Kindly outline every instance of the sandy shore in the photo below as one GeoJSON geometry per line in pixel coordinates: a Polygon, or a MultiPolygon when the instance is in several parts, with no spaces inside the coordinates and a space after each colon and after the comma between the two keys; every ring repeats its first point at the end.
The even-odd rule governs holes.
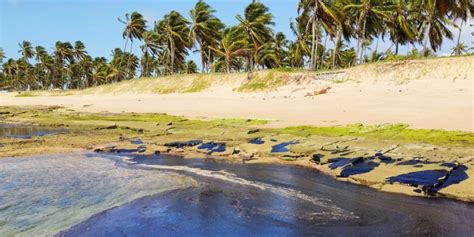
{"type": "Polygon", "coordinates": [[[452,81],[443,79],[417,80],[401,84],[390,82],[361,82],[325,83],[332,87],[327,94],[311,97],[305,97],[310,87],[291,85],[280,88],[276,91],[265,93],[241,93],[232,91],[232,86],[224,86],[210,89],[199,93],[151,94],[124,94],[116,95],[108,94],[63,96],[59,97],[16,97],[14,93],[0,94],[0,105],[59,105],[83,112],[135,112],[139,113],[154,112],[182,115],[189,117],[222,118],[251,118],[277,120],[269,126],[311,125],[322,126],[357,123],[371,124],[394,123],[406,123],[415,128],[429,128],[451,130],[473,131],[473,79],[452,81]]]}
{"type": "MultiPolygon", "coordinates": [[[[0,93],[0,105],[58,105],[82,112],[110,112],[165,113],[195,118],[249,118],[275,120],[267,126],[280,126],[305,125],[328,126],[358,123],[369,124],[404,123],[416,128],[474,131],[473,121],[474,113],[474,75],[468,71],[474,67],[474,57],[458,57],[408,61],[363,65],[328,75],[315,73],[281,72],[276,77],[286,81],[277,88],[255,92],[238,92],[240,87],[249,82],[246,73],[224,74],[182,75],[160,78],[133,80],[111,85],[94,88],[84,91],[68,92],[69,96],[49,96],[17,97],[16,93],[0,93]],[[171,92],[196,83],[209,84],[206,88],[193,93],[181,93],[159,94],[164,91],[171,92]],[[306,96],[327,87],[331,87],[326,94],[306,96]]],[[[261,77],[266,78],[265,72],[257,72],[254,76],[260,73],[261,77]]]]}

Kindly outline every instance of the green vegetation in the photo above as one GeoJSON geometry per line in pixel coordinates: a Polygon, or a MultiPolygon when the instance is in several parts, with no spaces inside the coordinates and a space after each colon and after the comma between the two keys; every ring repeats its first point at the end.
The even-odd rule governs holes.
{"type": "Polygon", "coordinates": [[[401,124],[369,125],[355,124],[353,125],[326,127],[320,127],[300,126],[277,129],[272,129],[271,131],[276,133],[289,134],[301,137],[305,137],[314,135],[325,136],[352,136],[375,140],[387,140],[405,142],[415,142],[439,145],[449,145],[470,146],[474,146],[474,133],[455,131],[449,131],[429,129],[412,129],[408,128],[408,125],[401,124]]]}
{"type": "Polygon", "coordinates": [[[264,125],[268,122],[261,120],[235,119],[191,120],[183,117],[164,114],[136,114],[132,113],[112,114],[78,113],[65,110],[55,107],[0,107],[0,112],[9,112],[6,118],[16,121],[30,121],[49,126],[56,126],[60,124],[66,124],[78,126],[86,126],[94,128],[116,125],[120,128],[127,127],[137,129],[143,129],[147,131],[161,131],[172,126],[174,135],[179,134],[191,139],[210,137],[220,140],[233,140],[246,139],[261,135],[274,136],[296,136],[292,139],[310,138],[315,136],[332,138],[337,137],[357,137],[366,139],[371,142],[386,141],[401,143],[414,143],[429,144],[456,147],[474,147],[474,133],[468,132],[421,129],[411,129],[407,125],[401,124],[367,125],[357,124],[342,126],[321,127],[305,126],[299,126],[283,128],[273,128],[259,129],[258,135],[246,134],[250,129],[264,125]]]}
{"type": "Polygon", "coordinates": [[[258,74],[253,78],[249,81],[238,88],[237,87],[237,91],[242,92],[247,92],[262,91],[275,89],[284,84],[285,82],[285,77],[284,77],[280,74],[276,73],[272,71],[270,71],[264,76],[258,74]]]}
{"type": "MultiPolygon", "coordinates": [[[[337,0],[333,1],[313,0],[299,0],[295,9],[298,15],[290,24],[294,39],[289,41],[283,33],[274,31],[274,17],[268,7],[260,1],[252,1],[245,9],[243,13],[235,16],[239,24],[231,26],[224,25],[215,15],[215,10],[204,1],[199,0],[189,14],[189,19],[173,10],[151,25],[139,12],[133,12],[118,20],[125,25],[122,36],[125,41],[124,50],[117,48],[112,50],[112,57],[110,61],[103,57],[92,58],[88,53],[83,42],[56,42],[52,52],[48,52],[44,46],[34,46],[28,41],[24,41],[19,44],[21,57],[17,59],[9,58],[4,63],[5,54],[0,48],[0,87],[18,90],[59,89],[82,89],[94,86],[115,83],[137,77],[153,77],[176,74],[197,74],[198,68],[195,62],[186,60],[189,53],[195,50],[201,55],[202,72],[250,72],[261,69],[283,68],[282,71],[293,70],[288,68],[306,68],[312,70],[322,70],[351,67],[356,64],[386,60],[393,61],[429,57],[433,57],[447,39],[453,40],[455,36],[448,25],[457,28],[457,39],[452,51],[455,56],[469,54],[470,47],[460,40],[463,28],[466,24],[468,17],[474,15],[474,2],[465,0],[411,0],[337,0]],[[378,40],[389,40],[394,45],[387,52],[378,52],[378,40]],[[132,54],[132,42],[140,42],[141,57],[132,54]],[[412,47],[408,55],[399,55],[402,46],[412,47]],[[351,40],[357,42],[357,47],[350,47],[351,40]],[[415,45],[422,45],[419,50],[415,45]]],[[[252,84],[244,86],[242,90],[261,90],[279,83],[278,78],[274,81],[261,78],[252,84]]],[[[203,81],[196,81],[184,91],[189,92],[201,91],[209,84],[203,81]]],[[[168,85],[155,90],[160,93],[170,93],[178,91],[180,87],[168,85]]]]}

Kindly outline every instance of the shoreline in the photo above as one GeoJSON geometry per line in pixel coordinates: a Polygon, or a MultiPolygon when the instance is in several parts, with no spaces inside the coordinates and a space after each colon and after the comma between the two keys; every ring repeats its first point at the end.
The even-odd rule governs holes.
{"type": "Polygon", "coordinates": [[[67,109],[55,107],[4,107],[9,113],[4,113],[2,121],[33,124],[59,129],[67,129],[69,133],[35,137],[30,139],[0,138],[0,153],[4,156],[23,156],[31,154],[50,154],[80,151],[110,151],[117,150],[128,151],[132,154],[143,155],[166,154],[188,158],[218,158],[225,161],[240,163],[260,163],[298,166],[317,170],[338,180],[367,186],[380,191],[405,194],[413,196],[426,196],[426,192],[432,192],[430,187],[421,186],[414,187],[396,182],[386,182],[389,178],[401,176],[415,172],[444,172],[446,177],[444,182],[439,181],[431,188],[443,187],[440,191],[435,190],[435,195],[442,196],[474,203],[474,190],[468,188],[474,183],[474,148],[471,133],[439,132],[428,131],[426,134],[403,127],[400,131],[398,126],[366,127],[360,124],[354,127],[314,128],[290,128],[281,129],[255,128],[265,125],[265,121],[255,120],[191,120],[186,118],[160,114],[95,114],[74,112],[67,109]],[[217,153],[199,149],[197,145],[177,147],[166,146],[168,143],[189,141],[194,139],[202,139],[200,145],[213,141],[225,144],[225,148],[217,153]],[[445,187],[444,183],[457,167],[463,167],[467,177],[445,187]],[[289,144],[283,152],[272,153],[273,148],[287,142],[289,144]],[[255,138],[261,139],[264,144],[252,144],[248,141],[255,138]],[[347,169],[356,169],[354,174],[342,175],[347,169]],[[140,146],[145,146],[144,153],[139,152],[140,146]],[[320,157],[317,165],[314,161],[316,157],[320,157]],[[398,140],[393,138],[405,134],[398,140]],[[411,165],[398,165],[405,162],[411,165]],[[334,168],[338,162],[343,164],[334,168]],[[415,192],[423,188],[428,190],[415,192]],[[373,166],[366,170],[366,165],[373,166]],[[372,133],[366,132],[374,129],[372,133]],[[418,137],[412,137],[415,133],[418,137]],[[134,140],[140,141],[134,144],[134,140]]]}

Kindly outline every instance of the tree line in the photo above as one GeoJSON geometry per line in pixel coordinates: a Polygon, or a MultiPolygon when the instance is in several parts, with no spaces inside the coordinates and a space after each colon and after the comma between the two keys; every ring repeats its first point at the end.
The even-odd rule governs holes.
{"type": "Polygon", "coordinates": [[[440,50],[445,39],[457,40],[452,50],[454,55],[467,54],[470,49],[460,40],[463,26],[474,12],[474,2],[467,0],[299,0],[296,9],[299,15],[289,23],[295,40],[288,40],[283,32],[275,32],[272,12],[266,5],[255,0],[248,5],[242,14],[235,15],[239,24],[227,26],[215,15],[215,10],[204,1],[199,0],[190,11],[188,18],[176,11],[172,11],[150,25],[138,11],[117,19],[124,27],[122,36],[125,41],[123,49],[113,49],[110,61],[104,57],[90,57],[83,42],[57,42],[51,52],[40,46],[34,46],[26,40],[19,44],[21,57],[17,59],[10,58],[6,61],[4,52],[0,48],[0,86],[20,90],[58,88],[69,89],[84,88],[131,79],[137,76],[146,77],[198,72],[198,65],[193,61],[187,61],[187,56],[194,51],[200,55],[202,72],[236,72],[285,67],[307,68],[313,70],[350,67],[355,64],[398,58],[415,58],[433,55],[440,50]],[[378,50],[379,40],[388,40],[392,46],[382,52],[378,50]],[[133,54],[134,43],[137,43],[142,55],[133,54]],[[410,49],[406,55],[400,55],[401,46],[410,49]],[[350,47],[350,41],[356,42],[356,47],[350,47]],[[457,32],[450,31],[457,28],[457,32]]]}

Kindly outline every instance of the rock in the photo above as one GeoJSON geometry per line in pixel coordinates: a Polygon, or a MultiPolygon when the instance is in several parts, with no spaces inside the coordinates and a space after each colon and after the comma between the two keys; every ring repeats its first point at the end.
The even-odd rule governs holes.
{"type": "Polygon", "coordinates": [[[354,175],[360,174],[367,173],[379,166],[379,164],[371,161],[367,161],[369,162],[361,162],[357,164],[348,166],[342,169],[341,174],[340,172],[339,177],[348,177],[354,175]]]}
{"type": "Polygon", "coordinates": [[[247,134],[252,134],[256,133],[260,131],[259,129],[252,129],[248,131],[247,134]]]}
{"type": "Polygon", "coordinates": [[[207,150],[209,155],[215,152],[224,152],[226,148],[226,143],[220,142],[209,142],[207,143],[202,143],[197,149],[203,150],[207,150]]]}
{"type": "Polygon", "coordinates": [[[317,154],[313,154],[312,157],[312,161],[316,163],[317,164],[321,164],[321,160],[324,156],[323,154],[315,153],[317,154]]]}
{"type": "Polygon", "coordinates": [[[113,145],[109,145],[102,147],[98,147],[94,148],[94,150],[92,151],[100,153],[101,152],[113,152],[113,150],[117,147],[113,145]]]}
{"type": "Polygon", "coordinates": [[[165,146],[170,147],[180,148],[187,147],[191,147],[196,146],[202,143],[204,141],[200,140],[192,140],[188,141],[177,141],[164,144],[165,146]]]}
{"type": "Polygon", "coordinates": [[[100,128],[96,128],[96,130],[100,130],[111,129],[116,129],[119,127],[115,124],[110,126],[100,128]]]}
{"type": "Polygon", "coordinates": [[[263,138],[258,137],[256,138],[251,139],[250,138],[249,143],[252,144],[260,145],[266,143],[261,139],[263,138]]]}
{"type": "Polygon", "coordinates": [[[271,153],[287,152],[290,150],[286,147],[289,145],[297,144],[299,142],[293,141],[289,141],[291,142],[285,142],[272,146],[271,153]]]}
{"type": "Polygon", "coordinates": [[[132,139],[130,142],[131,144],[140,145],[145,143],[141,140],[142,139],[137,138],[136,139],[132,139]]]}

